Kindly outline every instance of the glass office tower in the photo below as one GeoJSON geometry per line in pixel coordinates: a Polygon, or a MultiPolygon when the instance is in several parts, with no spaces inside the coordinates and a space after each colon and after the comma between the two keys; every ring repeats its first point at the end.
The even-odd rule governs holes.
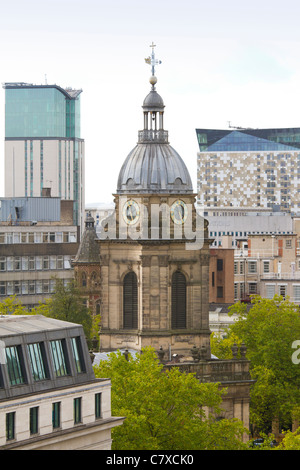
{"type": "Polygon", "coordinates": [[[74,201],[74,225],[82,225],[84,214],[84,142],[80,134],[80,95],[83,90],[64,89],[56,85],[35,85],[24,83],[5,83],[3,86],[5,90],[5,197],[35,197],[42,196],[44,188],[51,188],[51,196],[74,201]]]}

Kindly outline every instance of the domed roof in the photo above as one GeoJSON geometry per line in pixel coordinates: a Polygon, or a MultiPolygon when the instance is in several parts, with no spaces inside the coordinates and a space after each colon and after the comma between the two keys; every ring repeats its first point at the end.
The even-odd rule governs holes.
{"type": "Polygon", "coordinates": [[[117,191],[119,194],[140,193],[193,193],[192,181],[186,166],[179,154],[168,144],[150,143],[139,143],[128,155],[120,171],[118,180],[117,191]]]}
{"type": "Polygon", "coordinates": [[[153,108],[157,109],[158,108],[164,108],[164,104],[163,100],[159,94],[157,93],[155,89],[152,89],[149,94],[148,94],[144,100],[143,105],[144,110],[152,110],[153,108]]]}

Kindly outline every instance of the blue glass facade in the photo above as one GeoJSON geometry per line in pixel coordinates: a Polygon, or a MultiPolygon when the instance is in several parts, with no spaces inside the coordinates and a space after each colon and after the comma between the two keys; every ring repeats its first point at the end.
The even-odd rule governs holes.
{"type": "Polygon", "coordinates": [[[21,86],[5,85],[5,138],[80,138],[80,96],[73,97],[64,90],[59,87],[53,86],[21,86]]]}
{"type": "Polygon", "coordinates": [[[213,152],[246,151],[274,151],[297,150],[300,148],[300,128],[288,128],[286,129],[255,129],[229,130],[220,130],[196,129],[197,138],[200,151],[213,152]]]}

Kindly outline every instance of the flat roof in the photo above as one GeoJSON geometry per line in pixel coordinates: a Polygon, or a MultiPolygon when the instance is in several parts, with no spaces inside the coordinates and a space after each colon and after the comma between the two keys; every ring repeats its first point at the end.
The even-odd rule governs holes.
{"type": "Polygon", "coordinates": [[[2,85],[4,89],[14,89],[35,88],[55,88],[61,92],[70,99],[77,99],[80,94],[82,91],[82,89],[72,89],[71,87],[63,88],[55,84],[51,85],[46,84],[44,85],[36,85],[28,83],[22,82],[6,82],[8,83],[3,83],[2,85]]]}
{"type": "Polygon", "coordinates": [[[0,337],[32,333],[56,330],[66,328],[77,327],[81,325],[51,318],[40,315],[32,315],[4,315],[0,316],[0,337]]]}

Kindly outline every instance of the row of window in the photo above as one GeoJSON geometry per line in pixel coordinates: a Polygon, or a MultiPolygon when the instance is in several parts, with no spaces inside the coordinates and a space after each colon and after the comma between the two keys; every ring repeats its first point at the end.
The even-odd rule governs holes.
{"type": "Polygon", "coordinates": [[[62,256],[64,255],[50,256],[47,255],[43,256],[7,256],[9,257],[1,256],[0,259],[0,272],[11,271],[17,271],[50,270],[71,269],[71,256],[62,256]]]}
{"type": "MultiPolygon", "coordinates": [[[[0,296],[23,295],[48,294],[51,294],[55,292],[56,279],[45,279],[43,280],[34,280],[0,281],[0,296]]],[[[63,281],[66,286],[71,280],[67,279],[63,281]]]]}
{"type": "MultiPolygon", "coordinates": [[[[277,294],[283,297],[284,300],[287,296],[287,285],[283,284],[266,284],[265,289],[266,287],[265,297],[269,299],[273,299],[274,295],[277,294]]],[[[234,283],[234,296],[235,300],[243,297],[245,293],[245,283],[234,283]]],[[[293,301],[296,302],[300,302],[300,285],[293,285],[292,287],[293,301]]],[[[248,294],[257,294],[257,283],[253,282],[248,283],[248,294]]]]}
{"type": "MultiPolygon", "coordinates": [[[[15,429],[16,431],[16,412],[10,412],[6,414],[6,437],[7,441],[14,440],[16,437],[15,429]]],[[[33,436],[39,433],[39,407],[33,407],[29,409],[29,421],[30,435],[33,436]]],[[[53,430],[57,430],[61,428],[61,402],[56,402],[52,404],[52,424],[53,430]]],[[[77,397],[73,399],[73,416],[74,424],[78,424],[82,423],[82,397],[77,397]]],[[[102,393],[96,393],[94,399],[94,411],[96,420],[102,417],[102,393]]]]}
{"type": "MultiPolygon", "coordinates": [[[[10,346],[5,348],[5,356],[6,360],[8,377],[10,386],[14,386],[27,383],[27,379],[25,370],[24,351],[20,344],[15,346],[10,346]]],[[[33,382],[50,379],[50,371],[47,359],[46,348],[44,341],[37,343],[27,344],[27,350],[33,382]]],[[[65,339],[49,341],[53,368],[55,377],[62,377],[70,374],[70,366],[65,339]]],[[[75,337],[71,339],[71,347],[75,366],[77,373],[86,371],[81,348],[80,337],[75,337]]],[[[3,386],[3,380],[0,374],[0,387],[3,386]]]]}
{"type": "Polygon", "coordinates": [[[69,232],[66,231],[62,232],[6,232],[8,233],[0,232],[0,244],[8,244],[31,243],[73,243],[77,241],[77,236],[76,232],[69,232]]]}

